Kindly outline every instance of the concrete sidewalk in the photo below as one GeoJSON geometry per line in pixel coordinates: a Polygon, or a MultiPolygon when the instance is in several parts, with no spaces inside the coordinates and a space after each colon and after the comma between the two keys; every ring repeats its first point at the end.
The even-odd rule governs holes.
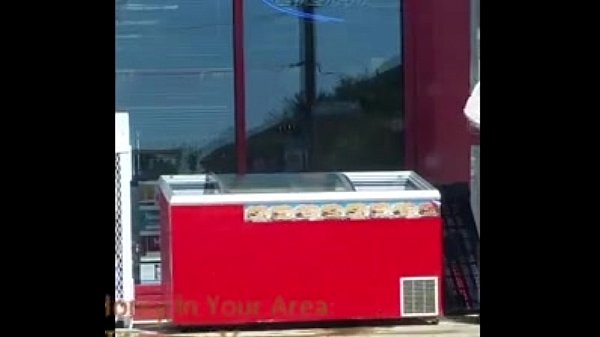
{"type": "Polygon", "coordinates": [[[392,337],[396,336],[407,337],[428,337],[432,336],[449,337],[480,337],[480,328],[479,324],[466,323],[448,320],[444,320],[437,325],[408,325],[377,327],[322,328],[308,329],[280,330],[254,331],[197,332],[199,333],[165,333],[154,331],[145,331],[141,330],[135,331],[118,331],[115,336],[120,337],[161,337],[166,336],[177,337],[277,337],[376,337],[381,336],[392,337]]]}

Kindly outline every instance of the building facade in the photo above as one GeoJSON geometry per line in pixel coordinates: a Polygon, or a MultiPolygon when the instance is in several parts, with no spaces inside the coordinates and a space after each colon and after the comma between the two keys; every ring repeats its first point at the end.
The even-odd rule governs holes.
{"type": "Polygon", "coordinates": [[[414,170],[430,181],[441,186],[470,183],[470,147],[478,141],[470,132],[462,110],[478,66],[478,19],[471,13],[478,8],[478,0],[172,0],[158,2],[147,0],[116,0],[116,110],[129,112],[131,123],[131,140],[134,150],[134,237],[139,264],[150,263],[136,270],[137,283],[150,283],[159,279],[160,271],[153,263],[157,225],[156,212],[148,187],[159,175],[201,172],[251,172],[373,170],[414,170]]]}

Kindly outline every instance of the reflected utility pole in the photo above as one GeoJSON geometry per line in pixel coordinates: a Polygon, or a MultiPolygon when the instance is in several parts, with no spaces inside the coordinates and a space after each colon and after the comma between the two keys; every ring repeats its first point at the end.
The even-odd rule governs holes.
{"type": "MultiPolygon", "coordinates": [[[[314,143],[314,109],[317,97],[316,80],[316,38],[315,30],[316,22],[311,19],[300,19],[301,29],[300,49],[303,68],[301,85],[306,105],[305,106],[303,129],[304,138],[307,154],[307,161],[304,166],[306,171],[313,169],[314,143]]],[[[308,14],[314,14],[314,5],[309,1],[302,1],[301,10],[308,14]]]]}
{"type": "Polygon", "coordinates": [[[135,144],[136,152],[136,168],[135,173],[138,178],[140,176],[141,166],[141,155],[140,150],[141,152],[140,139],[140,132],[138,131],[136,131],[136,146],[135,144]]]}

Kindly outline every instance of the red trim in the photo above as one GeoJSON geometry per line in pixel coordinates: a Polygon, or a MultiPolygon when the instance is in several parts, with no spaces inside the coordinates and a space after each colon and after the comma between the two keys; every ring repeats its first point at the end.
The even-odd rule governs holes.
{"type": "Polygon", "coordinates": [[[416,96],[417,80],[416,71],[416,63],[418,59],[415,46],[415,38],[414,15],[412,15],[414,5],[414,1],[404,0],[401,12],[401,23],[402,21],[401,35],[404,58],[403,62],[404,66],[404,90],[405,100],[404,115],[405,145],[404,152],[405,169],[410,170],[417,170],[417,141],[416,136],[417,116],[416,112],[418,108],[416,96]]]}
{"type": "Polygon", "coordinates": [[[237,173],[242,174],[246,173],[247,167],[247,150],[246,127],[245,104],[245,74],[244,51],[244,13],[243,0],[233,0],[233,30],[234,74],[235,133],[237,173]]]}
{"type": "Polygon", "coordinates": [[[148,285],[136,284],[135,287],[135,294],[144,296],[147,295],[162,295],[162,286],[160,285],[148,285]]]}
{"type": "Polygon", "coordinates": [[[162,285],[143,285],[137,284],[135,287],[135,303],[134,320],[140,321],[147,320],[154,320],[163,319],[166,317],[164,303],[164,298],[162,285]]]}

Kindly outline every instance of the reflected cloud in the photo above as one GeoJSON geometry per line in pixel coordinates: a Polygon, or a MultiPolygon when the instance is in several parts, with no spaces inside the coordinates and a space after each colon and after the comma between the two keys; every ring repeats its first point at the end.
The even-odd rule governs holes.
{"type": "Polygon", "coordinates": [[[142,35],[140,34],[120,34],[115,36],[117,37],[115,38],[120,39],[137,39],[142,37],[142,35]]]}
{"type": "Polygon", "coordinates": [[[158,24],[160,22],[157,20],[143,20],[135,21],[129,20],[131,21],[125,21],[117,22],[117,26],[149,26],[158,24]]]}
{"type": "Polygon", "coordinates": [[[179,9],[179,5],[163,5],[135,4],[127,4],[123,6],[124,10],[137,11],[147,11],[166,10],[175,10],[179,9]]]}

